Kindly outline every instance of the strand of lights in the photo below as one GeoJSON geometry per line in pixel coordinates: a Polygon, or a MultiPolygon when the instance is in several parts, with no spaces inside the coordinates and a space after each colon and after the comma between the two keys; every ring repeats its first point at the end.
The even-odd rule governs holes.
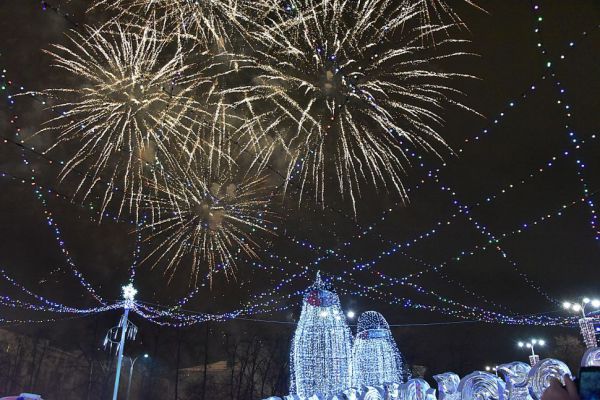
{"type": "MultiPolygon", "coordinates": [[[[64,161],[58,161],[37,150],[33,146],[27,147],[24,139],[14,140],[9,137],[1,136],[2,143],[13,145],[17,149],[24,150],[33,154],[37,157],[45,161],[50,165],[64,165],[64,161]]],[[[87,205],[84,203],[78,205],[97,215],[99,219],[110,219],[116,222],[123,222],[131,224],[135,221],[123,219],[116,215],[114,215],[109,212],[101,213],[98,206],[95,206],[93,202],[90,201],[87,205]]],[[[19,115],[12,115],[8,121],[15,126],[15,137],[21,137],[21,129],[17,124],[19,120],[19,115]]],[[[3,79],[2,90],[8,90],[9,87],[13,86],[13,82],[6,79],[6,68],[4,68],[0,77],[3,79]]],[[[15,104],[15,95],[8,93],[7,97],[9,106],[12,108],[15,104]]],[[[68,196],[55,189],[50,189],[63,199],[70,200],[68,196]]],[[[34,96],[30,96],[35,100],[42,104],[46,103],[34,96]]],[[[26,91],[24,87],[20,85],[19,90],[22,92],[26,91]]],[[[97,195],[95,200],[98,200],[97,195]]]]}
{"type": "MultiPolygon", "coordinates": [[[[499,113],[499,117],[494,120],[494,124],[496,124],[499,122],[499,118],[503,117],[505,115],[505,111],[499,113]]],[[[479,140],[480,136],[476,135],[471,141],[476,140],[474,141],[479,140]]],[[[509,107],[514,107],[514,103],[512,100],[509,104],[509,107]]],[[[484,129],[482,133],[484,134],[488,133],[488,129],[484,129]]],[[[60,14],[67,18],[68,20],[68,16],[65,14],[60,14]]],[[[469,138],[465,139],[465,143],[469,142],[469,138]]],[[[53,10],[58,12],[58,8],[53,8],[53,10]]],[[[462,147],[461,149],[458,150],[459,153],[463,151],[462,147]]],[[[78,24],[77,24],[72,21],[69,22],[74,23],[74,25],[78,26],[78,24]]],[[[535,85],[532,85],[532,91],[535,87],[535,85]]],[[[43,8],[46,9],[47,5],[44,5],[43,8]]],[[[526,97],[525,93],[521,96],[526,97]]]]}
{"type": "Polygon", "coordinates": [[[319,393],[325,396],[331,395],[341,388],[350,387],[352,350],[352,334],[347,324],[337,294],[329,290],[317,274],[317,279],[304,296],[302,310],[292,341],[290,353],[290,392],[301,397],[307,397],[314,393],[319,393]],[[333,360],[337,362],[324,362],[324,360],[333,360]]]}
{"type": "Polygon", "coordinates": [[[437,175],[431,177],[440,185],[439,187],[442,192],[449,194],[453,205],[457,208],[458,212],[462,214],[476,229],[483,237],[487,239],[489,244],[496,244],[495,248],[504,260],[505,258],[510,265],[511,265],[513,270],[519,274],[524,281],[526,283],[550,302],[554,304],[559,304],[558,300],[554,299],[538,285],[525,273],[519,269],[516,262],[510,258],[507,252],[498,244],[499,242],[497,238],[487,227],[482,224],[471,215],[472,208],[463,205],[457,197],[457,193],[449,187],[441,184],[437,175]]]}
{"type": "MultiPolygon", "coordinates": [[[[330,254],[331,254],[331,253],[330,252],[330,254]]],[[[185,298],[184,297],[184,299],[185,299],[185,298]]]]}
{"type": "Polygon", "coordinates": [[[56,241],[66,261],[75,277],[79,280],[79,282],[88,292],[91,296],[103,306],[106,306],[106,302],[97,294],[91,284],[85,279],[83,275],[76,266],[65,245],[64,239],[62,240],[60,230],[48,208],[47,201],[44,196],[42,190],[36,186],[35,175],[35,171],[32,165],[30,164],[25,155],[25,147],[21,147],[23,163],[27,166],[31,173],[31,186],[33,187],[34,197],[38,199],[42,205],[44,214],[48,225],[54,233],[56,241]]]}
{"type": "Polygon", "coordinates": [[[65,259],[73,274],[78,280],[79,282],[93,298],[101,304],[106,305],[105,300],[99,295],[96,292],[92,285],[90,284],[79,270],[69,252],[62,237],[61,231],[48,207],[47,201],[43,194],[43,192],[35,187],[34,192],[35,196],[40,202],[42,204],[44,216],[50,229],[53,233],[56,241],[65,259]]]}
{"type": "Polygon", "coordinates": [[[368,311],[361,314],[358,320],[357,331],[352,351],[352,387],[373,386],[382,386],[386,383],[393,382],[404,382],[403,377],[408,376],[407,366],[403,365],[401,354],[391,333],[389,325],[385,319],[380,313],[373,311],[368,311]]]}
{"type": "MultiPolygon", "coordinates": [[[[560,107],[566,119],[570,121],[573,113],[571,104],[566,99],[566,90],[558,78],[557,73],[554,69],[552,61],[546,61],[545,65],[555,83],[557,92],[557,103],[560,107]]],[[[547,51],[543,43],[542,36],[542,24],[543,18],[539,4],[536,3],[531,5],[535,23],[534,32],[540,37],[537,46],[542,56],[547,56],[547,51]]],[[[576,161],[576,174],[581,186],[583,195],[586,196],[589,192],[589,185],[585,177],[585,164],[579,157],[576,161]]],[[[593,199],[589,198],[586,201],[591,213],[590,225],[595,234],[595,239],[600,241],[600,230],[598,226],[598,217],[593,199]]],[[[580,140],[574,129],[567,123],[564,127],[567,133],[569,141],[576,150],[580,149],[580,140]]],[[[567,58],[562,53],[558,60],[563,61],[567,58]]],[[[569,47],[574,47],[574,41],[569,41],[569,47]]],[[[583,30],[582,35],[587,36],[587,32],[583,30]]]]}
{"type": "MultiPolygon", "coordinates": [[[[567,203],[563,203],[558,209],[544,214],[524,223],[520,223],[517,227],[512,230],[503,233],[497,236],[497,244],[509,237],[523,233],[529,229],[553,218],[559,217],[563,215],[564,211],[582,202],[585,202],[587,198],[597,195],[599,191],[595,191],[584,197],[573,200],[567,203]]],[[[398,243],[390,249],[382,251],[374,258],[368,261],[356,265],[357,269],[362,270],[373,268],[376,264],[384,258],[394,255],[402,248],[409,248],[412,244],[408,242],[404,243],[398,243]]],[[[474,255],[477,251],[485,250],[491,246],[486,245],[475,245],[471,250],[462,250],[451,260],[455,261],[460,261],[461,257],[470,256],[474,255]]]]}
{"type": "MultiPolygon", "coordinates": [[[[359,285],[357,290],[351,290],[344,287],[337,287],[342,294],[367,298],[371,300],[375,299],[393,305],[398,305],[408,309],[423,310],[431,312],[439,313],[464,320],[511,325],[530,325],[553,326],[574,326],[575,323],[572,318],[554,318],[548,317],[543,314],[523,315],[510,316],[484,310],[476,307],[461,305],[448,299],[439,301],[448,304],[443,306],[423,304],[406,298],[396,297],[387,292],[382,292],[363,285],[359,285]],[[463,309],[462,311],[448,308],[448,305],[452,306],[459,305],[463,309]]],[[[418,290],[420,290],[418,286],[412,284],[407,286],[413,286],[418,290]]],[[[339,280],[343,284],[347,284],[343,280],[339,280]]]]}

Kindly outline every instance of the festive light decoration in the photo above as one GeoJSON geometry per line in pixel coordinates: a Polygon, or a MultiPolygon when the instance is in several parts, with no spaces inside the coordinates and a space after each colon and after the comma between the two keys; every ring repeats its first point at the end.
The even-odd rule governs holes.
{"type": "MultiPolygon", "coordinates": [[[[254,88],[256,101],[265,102],[268,110],[256,117],[266,121],[258,154],[268,161],[283,148],[290,157],[284,190],[295,173],[300,181],[300,202],[309,182],[313,184],[314,199],[325,204],[325,184],[333,175],[341,193],[354,202],[364,184],[388,189],[404,197],[407,193],[401,181],[408,159],[403,148],[403,142],[409,142],[417,148],[434,151],[447,146],[436,130],[443,120],[440,110],[445,104],[467,109],[457,101],[458,90],[450,85],[452,80],[468,76],[431,69],[430,63],[466,54],[453,48],[460,40],[438,42],[433,56],[422,43],[423,31],[409,27],[419,14],[415,7],[404,7],[400,3],[378,0],[366,3],[352,2],[321,2],[313,0],[301,0],[294,9],[296,17],[266,24],[254,36],[257,43],[257,72],[254,88]]],[[[429,27],[428,33],[444,28],[429,27]]]]}
{"type": "Polygon", "coordinates": [[[476,371],[462,378],[458,386],[458,390],[461,395],[461,399],[501,400],[505,389],[505,383],[495,375],[486,372],[476,371]]]}
{"type": "Polygon", "coordinates": [[[584,340],[585,345],[589,349],[597,347],[597,341],[594,326],[595,318],[590,318],[586,313],[586,307],[600,308],[600,299],[592,299],[585,297],[578,302],[563,301],[562,305],[565,310],[572,311],[576,313],[580,313],[582,317],[578,321],[579,327],[584,340]]]}
{"type": "Polygon", "coordinates": [[[366,293],[366,292],[365,291],[365,293],[366,293]]]}
{"type": "Polygon", "coordinates": [[[588,348],[581,360],[581,366],[587,367],[588,366],[595,366],[600,367],[600,348],[596,347],[592,348],[588,348]]]}
{"type": "MultiPolygon", "coordinates": [[[[393,383],[380,386],[366,386],[359,388],[348,388],[326,397],[330,399],[366,400],[370,399],[379,400],[387,399],[394,400],[452,400],[499,400],[503,399],[514,400],[538,400],[549,385],[549,379],[561,373],[571,375],[567,367],[561,361],[553,359],[546,359],[533,369],[523,362],[514,362],[498,366],[506,380],[506,384],[499,377],[486,372],[476,371],[461,379],[454,373],[448,372],[434,376],[439,386],[439,396],[436,397],[436,390],[430,387],[426,381],[420,378],[412,379],[402,384],[393,383]]],[[[284,400],[311,400],[324,397],[317,394],[303,396],[294,395],[284,396],[284,400]]],[[[276,397],[269,397],[269,399],[280,400],[276,397]]]]}
{"type": "Polygon", "coordinates": [[[506,382],[506,388],[508,392],[508,400],[531,400],[528,390],[528,380],[531,367],[525,363],[521,362],[510,362],[512,363],[503,364],[498,367],[498,369],[506,382]]]}
{"type": "Polygon", "coordinates": [[[434,380],[436,381],[438,386],[439,400],[460,400],[460,394],[458,391],[458,386],[460,381],[460,377],[456,374],[451,372],[445,372],[447,373],[438,374],[433,376],[434,380]]]}
{"type": "Polygon", "coordinates": [[[408,380],[405,384],[400,385],[400,397],[404,399],[426,399],[428,391],[431,389],[429,384],[424,379],[418,378],[408,380]]]}
{"type": "Polygon", "coordinates": [[[352,342],[352,335],[346,323],[344,314],[340,305],[338,296],[333,292],[327,289],[318,273],[316,279],[304,297],[302,310],[292,342],[290,358],[290,375],[291,379],[290,392],[299,396],[307,396],[318,393],[324,396],[328,396],[350,386],[351,372],[352,342]]]}
{"type": "Polygon", "coordinates": [[[529,393],[534,400],[540,400],[544,391],[549,387],[551,378],[558,379],[564,386],[564,377],[567,375],[572,378],[571,372],[567,365],[561,361],[553,359],[544,359],[537,363],[529,372],[529,393]]]}
{"type": "MultiPolygon", "coordinates": [[[[568,135],[569,141],[574,149],[578,150],[580,139],[571,125],[572,109],[571,105],[565,98],[566,89],[558,78],[553,66],[553,61],[546,61],[545,66],[549,71],[558,91],[557,96],[557,102],[568,122],[565,126],[568,135]]],[[[576,175],[581,186],[583,196],[587,197],[586,202],[591,213],[590,225],[595,234],[595,239],[600,241],[600,228],[595,204],[593,199],[588,197],[589,191],[589,185],[586,178],[585,164],[579,156],[576,160],[576,175]]],[[[532,9],[534,16],[535,25],[534,32],[540,37],[542,33],[542,23],[544,19],[541,13],[541,8],[539,4],[534,3],[532,9]]],[[[547,58],[547,51],[541,39],[536,45],[543,56],[547,58]]],[[[562,61],[566,58],[562,53],[556,61],[562,61]]],[[[571,40],[568,47],[573,47],[575,43],[571,40]]],[[[587,37],[587,32],[583,30],[582,35],[587,37]]]]}
{"type": "Polygon", "coordinates": [[[380,313],[373,311],[366,311],[359,316],[357,331],[352,351],[352,377],[351,382],[353,387],[368,386],[381,386],[387,383],[401,383],[406,373],[400,354],[386,320],[380,313]]]}

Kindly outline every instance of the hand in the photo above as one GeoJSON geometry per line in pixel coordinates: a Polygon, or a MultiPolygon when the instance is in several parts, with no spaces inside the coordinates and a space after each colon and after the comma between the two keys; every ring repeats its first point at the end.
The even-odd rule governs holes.
{"type": "Polygon", "coordinates": [[[549,387],[545,390],[540,400],[579,400],[579,396],[576,387],[574,383],[571,379],[569,375],[565,375],[564,378],[565,386],[563,387],[560,381],[555,378],[551,378],[549,387]]]}

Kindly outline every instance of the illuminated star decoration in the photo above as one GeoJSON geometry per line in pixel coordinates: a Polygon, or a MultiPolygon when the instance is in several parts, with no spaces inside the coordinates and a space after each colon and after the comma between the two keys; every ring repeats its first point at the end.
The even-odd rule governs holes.
{"type": "Polygon", "coordinates": [[[132,302],[135,300],[135,296],[136,296],[138,292],[135,288],[132,283],[129,283],[129,284],[122,287],[123,298],[127,301],[132,302]]]}

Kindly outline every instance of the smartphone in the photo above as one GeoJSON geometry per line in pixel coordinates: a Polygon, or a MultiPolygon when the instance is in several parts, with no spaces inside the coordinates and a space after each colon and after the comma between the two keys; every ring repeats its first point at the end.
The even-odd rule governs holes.
{"type": "Polygon", "coordinates": [[[579,394],[581,400],[600,400],[600,367],[581,367],[578,381],[579,387],[579,394]]]}

